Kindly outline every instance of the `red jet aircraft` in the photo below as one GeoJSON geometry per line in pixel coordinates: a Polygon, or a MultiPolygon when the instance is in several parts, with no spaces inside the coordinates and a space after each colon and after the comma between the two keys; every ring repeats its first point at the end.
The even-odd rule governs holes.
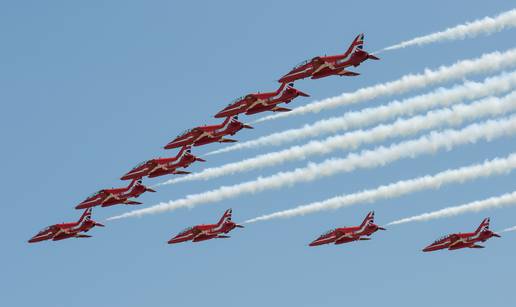
{"type": "Polygon", "coordinates": [[[161,176],[168,174],[189,174],[190,172],[176,169],[179,168],[185,168],[197,160],[202,162],[206,161],[191,154],[191,146],[184,146],[179,152],[176,157],[166,158],[157,158],[146,161],[138,165],[122,177],[121,180],[126,180],[139,179],[146,176],[150,178],[161,176]]]}
{"type": "Polygon", "coordinates": [[[276,92],[254,93],[238,98],[231,103],[224,109],[215,115],[216,118],[220,118],[235,115],[242,113],[249,115],[267,111],[280,112],[286,112],[291,110],[277,105],[281,103],[288,103],[299,96],[309,97],[309,95],[294,88],[292,84],[282,83],[276,92]]]}
{"type": "Polygon", "coordinates": [[[91,213],[93,209],[89,208],[84,211],[78,222],[66,223],[60,224],[56,224],[48,227],[42,230],[28,241],[29,243],[33,243],[52,239],[50,240],[56,241],[69,238],[87,238],[92,236],[84,234],[82,232],[87,232],[91,229],[96,226],[104,227],[104,225],[96,222],[91,219],[91,213]]]}
{"type": "Polygon", "coordinates": [[[369,212],[368,214],[360,226],[356,226],[339,228],[329,231],[322,235],[318,238],[309,244],[309,246],[315,246],[332,243],[336,244],[341,244],[355,241],[364,240],[370,240],[370,238],[364,238],[364,236],[369,236],[378,230],[384,230],[386,229],[374,224],[374,212],[369,212]]]}
{"type": "Polygon", "coordinates": [[[312,79],[317,79],[333,75],[346,76],[355,76],[360,74],[358,73],[345,70],[345,68],[352,66],[358,66],[367,59],[379,60],[379,58],[363,50],[364,38],[364,34],[359,34],[352,43],[346,52],[342,54],[331,56],[317,56],[310,60],[301,63],[295,67],[286,75],[279,79],[280,83],[292,82],[296,80],[309,77],[312,79]]]}
{"type": "Polygon", "coordinates": [[[97,192],[92,195],[75,207],[75,209],[84,209],[96,206],[106,207],[115,205],[119,204],[134,205],[142,204],[129,198],[137,198],[145,192],[155,192],[155,190],[149,188],[142,184],[142,179],[133,179],[129,186],[122,188],[104,189],[97,192]]]}
{"type": "Polygon", "coordinates": [[[240,228],[244,228],[244,226],[236,224],[231,220],[232,214],[232,209],[228,209],[223,215],[217,224],[203,224],[199,225],[186,229],[168,241],[168,244],[178,243],[187,241],[198,242],[216,238],[229,238],[230,236],[225,235],[237,227],[240,228]]]}
{"type": "Polygon", "coordinates": [[[429,252],[443,249],[454,250],[465,248],[483,248],[485,247],[475,243],[480,242],[484,242],[492,237],[501,237],[500,235],[494,232],[489,229],[490,219],[486,217],[482,222],[475,232],[465,233],[457,233],[448,235],[437,240],[433,243],[423,249],[424,252],[429,252]]]}
{"type": "Polygon", "coordinates": [[[234,116],[228,116],[222,124],[209,126],[201,126],[188,130],[174,139],[163,148],[168,149],[175,148],[188,145],[199,146],[215,142],[224,143],[237,141],[223,137],[227,135],[233,135],[244,128],[252,129],[252,127],[243,123],[238,120],[238,116],[234,116]]]}

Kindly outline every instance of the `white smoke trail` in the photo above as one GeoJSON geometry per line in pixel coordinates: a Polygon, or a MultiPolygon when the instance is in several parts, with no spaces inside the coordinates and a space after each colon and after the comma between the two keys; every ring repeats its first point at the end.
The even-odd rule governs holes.
{"type": "Polygon", "coordinates": [[[445,41],[458,40],[468,38],[473,38],[479,35],[486,35],[501,31],[508,28],[516,27],[516,8],[502,13],[495,17],[488,17],[463,24],[438,32],[408,40],[395,45],[384,48],[381,51],[393,50],[416,45],[420,46],[441,41],[445,41]]]}
{"type": "Polygon", "coordinates": [[[397,80],[379,84],[363,88],[351,93],[345,93],[339,96],[325,99],[311,103],[307,105],[296,108],[291,111],[272,115],[261,118],[254,122],[259,122],[309,113],[317,113],[323,110],[356,103],[376,98],[382,96],[389,96],[402,93],[453,80],[463,78],[469,75],[488,73],[512,67],[516,64],[516,49],[511,49],[504,52],[495,52],[484,54],[478,58],[463,60],[457,62],[449,66],[442,66],[435,70],[426,69],[422,74],[411,74],[405,75],[397,80]]]}
{"type": "Polygon", "coordinates": [[[417,222],[426,221],[459,215],[462,214],[472,212],[478,212],[489,209],[509,206],[516,205],[516,191],[511,193],[505,194],[497,197],[493,197],[483,200],[476,201],[458,206],[449,207],[439,210],[410,217],[401,219],[391,222],[386,225],[394,225],[412,222],[417,222]]]}
{"type": "Polygon", "coordinates": [[[390,120],[403,115],[409,115],[436,107],[441,106],[447,106],[467,100],[477,99],[485,96],[501,94],[510,90],[516,86],[516,72],[510,72],[487,78],[482,82],[468,82],[449,88],[440,88],[429,93],[412,97],[399,101],[395,100],[387,104],[376,107],[366,108],[359,111],[345,113],[344,115],[321,120],[305,125],[300,128],[291,129],[275,133],[252,140],[244,142],[240,142],[209,153],[207,155],[217,154],[242,149],[278,145],[317,136],[323,134],[340,132],[354,128],[365,127],[375,123],[390,120]]]}
{"type": "Polygon", "coordinates": [[[242,183],[231,186],[223,186],[217,189],[197,194],[187,195],[185,198],[163,203],[147,208],[133,211],[110,218],[110,220],[169,211],[184,207],[193,207],[200,204],[219,201],[245,194],[255,193],[267,190],[290,186],[302,182],[308,182],[339,173],[353,171],[358,168],[370,168],[382,166],[403,158],[413,158],[424,153],[433,153],[441,149],[449,150],[461,144],[474,143],[480,140],[490,140],[500,137],[516,134],[516,115],[509,117],[472,124],[460,130],[450,130],[430,133],[417,139],[403,142],[386,147],[382,146],[372,150],[365,150],[358,154],[352,153],[345,158],[337,159],[329,159],[321,163],[310,163],[305,167],[286,172],[281,172],[268,177],[260,177],[255,180],[242,183]]]}
{"type": "Polygon", "coordinates": [[[199,180],[206,180],[232,174],[250,171],[256,169],[273,166],[292,161],[305,159],[309,156],[327,154],[337,150],[355,149],[363,144],[378,142],[397,137],[413,135],[424,130],[432,129],[444,125],[454,126],[459,125],[468,120],[474,120],[488,116],[496,116],[516,111],[516,90],[502,98],[490,97],[468,105],[464,104],[455,105],[451,110],[447,108],[431,111],[426,114],[406,119],[399,119],[392,124],[380,125],[368,130],[360,130],[352,131],[342,135],[332,136],[322,140],[312,141],[304,145],[296,146],[283,150],[266,154],[216,167],[204,169],[203,171],[182,177],[177,177],[162,184],[171,184],[179,182],[199,180]]]}
{"type": "Polygon", "coordinates": [[[476,164],[456,169],[450,169],[436,174],[424,176],[380,186],[374,189],[364,190],[356,193],[334,197],[329,199],[300,206],[294,208],[265,215],[248,220],[244,223],[250,223],[280,218],[288,218],[305,215],[322,211],[333,210],[361,203],[372,203],[381,199],[389,199],[428,189],[439,189],[441,186],[454,183],[462,183],[476,179],[488,177],[496,175],[507,174],[516,168],[516,155],[514,153],[505,158],[497,158],[480,164],[476,164]]]}
{"type": "Polygon", "coordinates": [[[510,227],[505,229],[499,232],[509,232],[516,231],[516,226],[512,226],[514,227],[510,227]]]}

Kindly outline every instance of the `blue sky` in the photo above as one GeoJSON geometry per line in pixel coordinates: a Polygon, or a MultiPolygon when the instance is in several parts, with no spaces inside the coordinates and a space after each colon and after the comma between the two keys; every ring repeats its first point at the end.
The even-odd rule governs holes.
{"type": "MultiPolygon", "coordinates": [[[[450,306],[515,305],[512,289],[516,235],[507,233],[502,239],[489,241],[486,249],[422,254],[420,249],[444,233],[474,229],[484,216],[491,216],[494,230],[516,225],[516,207],[427,222],[395,226],[368,241],[350,245],[307,248],[308,242],[332,227],[359,223],[368,210],[375,210],[378,223],[383,224],[398,218],[514,191],[515,174],[484,179],[366,205],[290,219],[258,223],[232,233],[232,239],[171,246],[165,241],[186,226],[216,221],[226,208],[233,207],[236,221],[366,188],[480,162],[514,152],[516,143],[510,138],[459,147],[451,151],[397,162],[385,167],[334,176],[317,181],[192,209],[107,223],[107,228],[92,230],[94,238],[28,245],[25,241],[46,225],[76,220],[81,213],[72,207],[98,189],[124,185],[117,179],[137,163],[155,156],[175,155],[175,151],[164,151],[160,148],[182,130],[201,124],[218,123],[212,116],[233,99],[249,92],[275,90],[276,80],[298,62],[319,54],[342,52],[360,31],[366,34],[366,50],[373,51],[408,39],[513,8],[508,1],[359,2],[327,1],[192,2],[150,1],[52,1],[25,1],[0,4],[0,86],[3,175],[0,179],[3,193],[2,241],[1,306],[198,306],[204,304],[232,306],[335,306],[363,304],[393,306],[450,306]]],[[[299,81],[295,86],[313,96],[296,100],[293,106],[398,78],[405,74],[513,47],[515,29],[492,35],[383,53],[381,62],[368,62],[356,69],[361,77],[299,81]]],[[[140,199],[148,205],[304,165],[307,161],[212,180],[166,186],[140,199]]],[[[340,109],[264,123],[251,130],[242,131],[236,138],[246,140],[346,111],[340,109]]],[[[269,150],[265,148],[210,156],[207,166],[215,166],[269,150]]],[[[99,220],[130,210],[122,207],[94,209],[95,218],[99,220]]],[[[351,110],[387,103],[386,97],[347,107],[351,110]]],[[[209,145],[194,152],[201,154],[224,145],[209,145]]],[[[427,89],[395,97],[399,99],[423,92],[427,89]]],[[[191,168],[194,172],[205,166],[197,164],[191,168]]],[[[315,157],[312,161],[321,161],[327,157],[315,157]]]]}

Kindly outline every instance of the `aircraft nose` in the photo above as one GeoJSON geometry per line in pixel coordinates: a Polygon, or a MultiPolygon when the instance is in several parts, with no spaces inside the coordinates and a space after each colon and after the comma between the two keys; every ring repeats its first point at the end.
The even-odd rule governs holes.
{"type": "Polygon", "coordinates": [[[129,173],[126,174],[119,179],[122,180],[127,180],[131,179],[129,175],[131,174],[129,173]]]}
{"type": "Polygon", "coordinates": [[[315,240],[310,243],[309,244],[310,247],[312,247],[320,245],[318,241],[317,243],[317,240],[315,240]]]}
{"type": "Polygon", "coordinates": [[[432,245],[428,246],[422,249],[423,252],[428,252],[432,251],[432,246],[430,246],[432,245]]]}
{"type": "Polygon", "coordinates": [[[40,241],[39,239],[38,241],[37,235],[33,236],[32,238],[28,240],[28,243],[35,243],[40,241]]]}
{"type": "Polygon", "coordinates": [[[171,244],[179,243],[179,242],[175,237],[171,239],[166,243],[171,244]]]}

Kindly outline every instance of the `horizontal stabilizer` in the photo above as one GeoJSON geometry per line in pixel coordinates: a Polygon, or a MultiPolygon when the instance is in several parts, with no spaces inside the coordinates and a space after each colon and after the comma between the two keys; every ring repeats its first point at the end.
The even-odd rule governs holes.
{"type": "Polygon", "coordinates": [[[357,76],[361,74],[359,73],[353,72],[351,71],[343,70],[337,74],[340,74],[338,75],[345,76],[357,76]]]}
{"type": "Polygon", "coordinates": [[[218,142],[223,143],[232,143],[237,142],[237,140],[231,139],[223,138],[218,142]]]}
{"type": "Polygon", "coordinates": [[[191,172],[179,170],[180,171],[175,171],[174,174],[190,174],[191,172]]]}
{"type": "Polygon", "coordinates": [[[230,236],[224,235],[221,235],[217,236],[217,238],[230,238],[230,236]]]}
{"type": "Polygon", "coordinates": [[[299,91],[297,91],[299,96],[308,97],[310,97],[310,95],[301,91],[297,90],[299,91]]]}
{"type": "Polygon", "coordinates": [[[287,108],[281,107],[276,107],[271,110],[274,112],[288,112],[292,110],[287,108]]]}
{"type": "Polygon", "coordinates": [[[476,245],[473,245],[469,248],[484,248],[484,246],[478,245],[474,244],[476,245]]]}
{"type": "Polygon", "coordinates": [[[371,240],[371,238],[359,238],[359,240],[371,240]]]}
{"type": "Polygon", "coordinates": [[[127,205],[139,205],[143,203],[135,201],[129,200],[124,203],[127,205]]]}
{"type": "Polygon", "coordinates": [[[93,236],[83,234],[79,234],[74,237],[79,238],[89,238],[93,236]]]}

